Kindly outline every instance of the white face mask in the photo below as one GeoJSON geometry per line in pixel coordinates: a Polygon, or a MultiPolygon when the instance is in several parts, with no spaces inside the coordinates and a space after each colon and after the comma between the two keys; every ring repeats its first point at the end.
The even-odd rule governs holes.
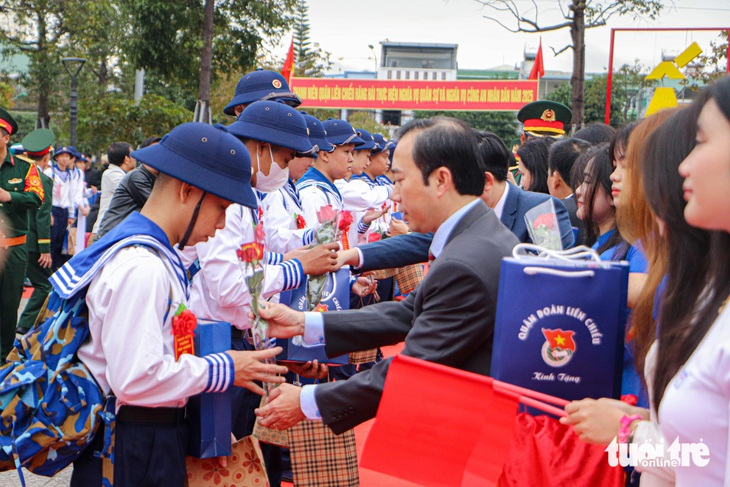
{"type": "Polygon", "coordinates": [[[275,192],[282,187],[288,181],[289,175],[289,171],[288,167],[283,169],[275,162],[271,146],[269,146],[269,150],[271,158],[271,163],[269,173],[268,175],[264,175],[260,169],[261,166],[258,151],[256,152],[257,156],[257,164],[259,168],[256,174],[256,184],[255,189],[262,192],[267,193],[275,192]]]}

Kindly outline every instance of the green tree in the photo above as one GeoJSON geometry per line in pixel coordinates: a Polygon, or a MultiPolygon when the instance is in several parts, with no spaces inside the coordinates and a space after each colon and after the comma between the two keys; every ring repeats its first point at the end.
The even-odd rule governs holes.
{"type": "MultiPolygon", "coordinates": [[[[124,13],[129,16],[133,33],[128,39],[124,49],[135,68],[144,69],[149,75],[146,81],[148,91],[169,97],[192,108],[200,80],[190,75],[199,71],[203,41],[203,26],[204,10],[199,0],[180,0],[173,2],[166,0],[118,0],[124,13]],[[187,97],[178,98],[183,93],[193,93],[192,100],[187,97]]],[[[212,71],[212,83],[218,73],[247,72],[255,66],[258,52],[265,38],[278,38],[290,27],[293,20],[292,14],[295,0],[226,0],[216,2],[213,20],[212,71]]]]}
{"type": "Polygon", "coordinates": [[[551,25],[545,25],[538,21],[539,9],[535,0],[526,9],[513,0],[474,0],[482,5],[495,11],[497,16],[508,15],[517,24],[512,29],[495,16],[484,16],[511,32],[537,33],[565,29],[569,29],[571,37],[571,44],[553,52],[557,55],[568,49],[573,49],[573,70],[571,79],[572,95],[571,103],[566,105],[572,107],[574,123],[580,126],[584,121],[585,39],[585,30],[606,25],[609,19],[615,15],[629,15],[654,19],[663,8],[662,0],[626,0],[605,2],[597,0],[571,0],[567,2],[560,0],[555,1],[561,12],[562,20],[551,25]],[[566,10],[563,3],[568,3],[566,10]]]}
{"type": "MultiPolygon", "coordinates": [[[[136,146],[147,137],[155,135],[162,136],[176,126],[192,119],[192,113],[183,107],[159,95],[145,94],[137,105],[120,94],[112,94],[97,100],[81,100],[78,128],[79,149],[85,152],[98,153],[105,151],[113,141],[126,141],[136,146]]],[[[67,123],[61,128],[64,135],[68,130],[67,123]]]]}
{"type": "Polygon", "coordinates": [[[2,42],[3,55],[22,53],[30,58],[29,74],[21,80],[28,87],[29,94],[38,101],[37,123],[44,127],[49,127],[51,98],[58,86],[57,79],[61,74],[61,51],[62,41],[68,31],[66,17],[68,11],[78,7],[78,1],[50,0],[0,0],[0,38],[2,42]]]}
{"type": "Polygon", "coordinates": [[[688,78],[707,84],[721,78],[727,74],[728,30],[723,30],[718,38],[712,41],[710,52],[701,54],[696,60],[689,65],[687,72],[688,78]]]}
{"type": "Polygon", "coordinates": [[[308,8],[305,0],[297,0],[294,28],[295,71],[294,75],[301,77],[317,77],[321,76],[332,66],[331,53],[322,50],[319,44],[311,41],[309,35],[310,29],[308,15],[308,8]]]}
{"type": "Polygon", "coordinates": [[[380,133],[384,135],[387,140],[388,137],[388,129],[383,125],[377,122],[369,111],[363,110],[356,110],[350,112],[348,116],[348,122],[354,127],[364,129],[370,133],[380,133]]]}
{"type": "Polygon", "coordinates": [[[494,111],[490,112],[486,111],[415,111],[415,118],[430,118],[436,116],[444,116],[451,117],[463,120],[468,123],[474,128],[479,130],[492,132],[499,136],[509,148],[512,140],[518,137],[516,113],[511,111],[501,112],[494,111]]]}

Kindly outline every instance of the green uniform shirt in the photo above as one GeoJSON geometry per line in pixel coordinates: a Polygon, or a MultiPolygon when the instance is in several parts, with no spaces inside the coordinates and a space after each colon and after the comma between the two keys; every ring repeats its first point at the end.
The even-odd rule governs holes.
{"type": "Polygon", "coordinates": [[[10,202],[0,202],[0,222],[5,232],[5,236],[9,238],[26,235],[28,230],[28,209],[39,209],[44,199],[43,187],[36,165],[14,158],[9,152],[0,166],[0,187],[10,193],[11,197],[10,202]]]}
{"type": "Polygon", "coordinates": [[[50,252],[51,215],[52,207],[52,200],[51,196],[53,188],[53,180],[38,170],[42,184],[45,197],[40,209],[32,209],[28,211],[28,223],[29,225],[26,244],[28,252],[36,252],[40,254],[50,252]]]}

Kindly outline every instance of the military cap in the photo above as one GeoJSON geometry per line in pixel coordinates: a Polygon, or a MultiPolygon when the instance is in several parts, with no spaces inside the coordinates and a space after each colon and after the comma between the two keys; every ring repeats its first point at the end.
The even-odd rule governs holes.
{"type": "Polygon", "coordinates": [[[257,201],[251,186],[251,163],[248,151],[241,141],[229,133],[226,127],[219,125],[214,127],[208,124],[196,122],[189,122],[180,125],[164,136],[159,143],[145,148],[133,151],[131,157],[166,174],[226,200],[252,208],[257,208],[257,201]]]}
{"type": "Polygon", "coordinates": [[[295,94],[291,90],[285,78],[280,74],[276,72],[260,68],[243,76],[239,81],[236,87],[233,98],[224,109],[224,114],[235,116],[235,107],[239,105],[247,105],[256,101],[263,100],[272,100],[281,101],[292,107],[297,107],[302,103],[301,99],[295,94]]]}
{"type": "Polygon", "coordinates": [[[517,117],[519,121],[523,124],[523,131],[537,136],[547,136],[558,137],[565,134],[565,125],[570,123],[572,116],[571,110],[563,104],[557,102],[546,100],[539,100],[526,105],[518,112],[517,117]]]}
{"type": "Polygon", "coordinates": [[[17,124],[13,117],[4,109],[0,107],[0,128],[3,128],[10,136],[17,132],[18,128],[17,124]]]}
{"type": "Polygon", "coordinates": [[[49,129],[35,129],[26,135],[22,140],[22,145],[28,155],[35,157],[39,157],[49,153],[53,145],[55,138],[54,133],[49,129]]]}
{"type": "Polygon", "coordinates": [[[335,145],[355,144],[356,147],[363,145],[365,141],[358,137],[357,131],[346,121],[341,119],[333,119],[331,118],[323,122],[323,124],[327,134],[327,138],[329,142],[335,145]]]}
{"type": "Polygon", "coordinates": [[[295,109],[285,104],[272,101],[256,101],[245,108],[236,121],[228,126],[228,131],[237,137],[264,142],[297,151],[299,155],[305,156],[314,152],[314,147],[310,141],[307,124],[302,115],[295,109]]]}
{"type": "Polygon", "coordinates": [[[318,151],[332,152],[336,148],[328,141],[326,132],[321,121],[315,117],[304,112],[300,112],[305,120],[306,122],[309,133],[309,139],[312,145],[316,147],[318,151]]]}
{"type": "Polygon", "coordinates": [[[361,128],[357,128],[356,131],[359,138],[366,142],[362,145],[356,146],[356,150],[372,150],[376,149],[377,145],[372,135],[366,130],[361,128]]]}

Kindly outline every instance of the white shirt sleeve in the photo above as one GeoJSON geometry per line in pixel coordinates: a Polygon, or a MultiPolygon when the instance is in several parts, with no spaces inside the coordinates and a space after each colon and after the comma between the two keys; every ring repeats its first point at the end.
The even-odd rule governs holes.
{"type": "Polygon", "coordinates": [[[299,209],[295,207],[291,209],[292,204],[288,211],[284,204],[285,197],[282,193],[283,189],[276,192],[268,194],[264,200],[264,227],[268,249],[274,252],[285,253],[311,243],[311,235],[312,231],[306,228],[302,229],[296,229],[294,213],[300,213],[299,209]],[[308,242],[304,240],[309,236],[308,242]]]}
{"type": "MultiPolygon", "coordinates": [[[[196,295],[191,297],[191,306],[194,310],[205,310],[206,318],[227,321],[241,330],[249,327],[248,314],[252,297],[245,280],[245,276],[236,252],[241,244],[253,241],[253,229],[250,212],[239,205],[230,205],[226,212],[226,228],[217,231],[214,237],[205,242],[199,243],[195,247],[200,266],[200,270],[193,279],[193,291],[196,295]],[[204,282],[196,282],[199,278],[204,282]]],[[[262,296],[265,300],[282,291],[298,287],[305,276],[300,262],[295,259],[276,265],[266,265],[265,276],[262,292],[262,296]]]]}
{"type": "Polygon", "coordinates": [[[150,407],[179,407],[185,404],[188,397],[203,392],[224,391],[232,385],[234,373],[233,362],[229,355],[222,353],[201,357],[185,354],[176,361],[174,356],[171,320],[182,294],[179,285],[159,256],[148,249],[140,247],[130,247],[119,252],[91,283],[86,299],[88,306],[91,338],[79,351],[79,357],[90,369],[105,390],[112,390],[117,397],[119,405],[126,404],[150,407]]]}
{"type": "Polygon", "coordinates": [[[317,212],[324,206],[334,204],[328,201],[323,191],[315,186],[308,186],[310,187],[303,188],[299,191],[305,220],[306,220],[307,228],[315,228],[318,224],[317,212]]]}
{"type": "Polygon", "coordinates": [[[349,181],[342,188],[338,188],[342,195],[344,207],[349,211],[362,211],[371,208],[379,208],[383,203],[389,199],[392,192],[392,187],[388,186],[376,186],[371,188],[366,182],[359,179],[354,179],[349,181]]]}
{"type": "Polygon", "coordinates": [[[320,412],[316,403],[315,396],[316,385],[305,385],[302,389],[300,397],[300,408],[308,420],[322,420],[320,412]]]}

